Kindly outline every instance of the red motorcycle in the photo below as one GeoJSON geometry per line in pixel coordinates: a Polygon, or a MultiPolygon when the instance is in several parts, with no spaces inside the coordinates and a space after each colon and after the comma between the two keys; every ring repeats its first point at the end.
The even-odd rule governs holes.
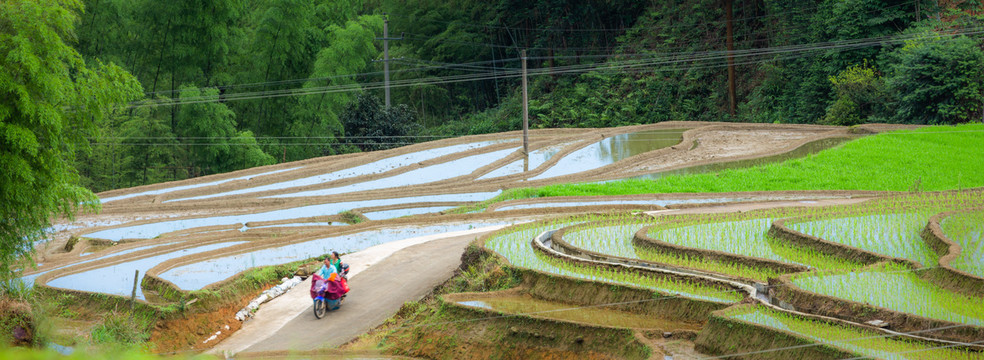
{"type": "Polygon", "coordinates": [[[346,293],[350,290],[347,283],[348,266],[344,266],[342,272],[333,280],[325,279],[317,274],[312,275],[312,285],[310,291],[311,296],[314,302],[313,308],[316,318],[320,319],[329,311],[336,310],[340,307],[344,300],[346,293]]]}

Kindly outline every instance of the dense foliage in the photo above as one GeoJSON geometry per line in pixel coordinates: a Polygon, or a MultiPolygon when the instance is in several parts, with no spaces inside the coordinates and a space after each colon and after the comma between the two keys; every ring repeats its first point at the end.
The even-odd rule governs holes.
{"type": "Polygon", "coordinates": [[[567,0],[514,1],[352,0],[286,0],[216,1],[86,0],[76,46],[85,57],[118,65],[135,75],[147,92],[144,101],[121,116],[100,123],[94,155],[78,161],[85,185],[101,190],[184,178],[329,154],[376,149],[431,138],[511,130],[520,128],[519,51],[527,50],[531,84],[531,127],[602,127],[679,120],[820,123],[849,125],[867,122],[935,124],[968,122],[982,118],[984,59],[980,37],[982,5],[971,1],[914,2],[893,0],[799,1],[733,0],[736,114],[728,97],[726,4],[716,0],[575,2],[567,0]],[[393,108],[365,105],[370,96],[382,95],[382,32],[384,17],[388,22],[393,108]],[[406,128],[386,128],[390,124],[364,125],[397,116],[406,128]],[[184,127],[206,113],[209,125],[184,127]]]}
{"type": "Polygon", "coordinates": [[[87,137],[95,133],[97,124],[112,115],[112,105],[132,99],[140,93],[140,86],[127,72],[114,65],[95,61],[88,63],[68,44],[72,37],[76,15],[83,5],[75,1],[9,1],[0,3],[0,279],[5,278],[18,259],[32,251],[33,245],[42,235],[41,230],[49,225],[51,216],[64,214],[71,215],[81,206],[96,199],[91,192],[78,184],[79,175],[73,164],[75,157],[89,149],[87,137]]]}
{"type": "Polygon", "coordinates": [[[601,127],[675,120],[692,120],[850,124],[873,122],[940,124],[971,122],[984,117],[984,53],[980,36],[984,9],[979,1],[945,1],[853,0],[842,1],[686,0],[671,2],[538,0],[534,1],[334,0],[165,1],[125,0],[40,1],[26,0],[3,3],[0,88],[5,95],[0,109],[5,233],[24,236],[47,224],[47,218],[92,199],[84,187],[96,191],[173,180],[335,153],[371,150],[424,139],[519,129],[520,125],[519,50],[527,50],[531,84],[531,127],[601,127]],[[372,103],[382,95],[381,50],[384,21],[388,21],[393,108],[372,103]],[[736,104],[728,97],[727,4],[733,4],[736,104]]]}

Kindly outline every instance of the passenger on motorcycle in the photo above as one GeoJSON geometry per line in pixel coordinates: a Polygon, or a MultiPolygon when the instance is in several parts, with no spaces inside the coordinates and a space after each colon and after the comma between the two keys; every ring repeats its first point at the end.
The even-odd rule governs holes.
{"type": "Polygon", "coordinates": [[[329,257],[330,264],[334,266],[337,272],[342,276],[347,278],[347,274],[349,269],[348,265],[341,262],[339,253],[337,251],[333,251],[329,257]]]}

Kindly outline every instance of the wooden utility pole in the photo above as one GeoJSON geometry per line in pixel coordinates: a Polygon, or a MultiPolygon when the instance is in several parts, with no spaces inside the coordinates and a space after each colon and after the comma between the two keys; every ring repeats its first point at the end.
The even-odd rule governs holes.
{"type": "Polygon", "coordinates": [[[132,314],[134,310],[135,306],[135,300],[136,292],[138,285],[139,274],[139,270],[135,270],[134,283],[131,296],[130,302],[131,320],[132,318],[132,314]]]}
{"type": "Polygon", "coordinates": [[[523,111],[523,151],[525,155],[529,155],[528,144],[528,91],[527,68],[527,55],[526,50],[522,50],[521,53],[522,65],[523,111]]]}
{"type": "Polygon", "coordinates": [[[726,38],[728,70],[728,83],[729,109],[731,117],[736,115],[736,84],[734,58],[734,41],[733,18],[733,0],[725,0],[726,14],[726,38]]]}

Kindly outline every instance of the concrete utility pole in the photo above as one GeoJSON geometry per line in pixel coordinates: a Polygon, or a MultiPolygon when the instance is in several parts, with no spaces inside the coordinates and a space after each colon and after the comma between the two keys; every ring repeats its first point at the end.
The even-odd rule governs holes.
{"type": "Polygon", "coordinates": [[[522,68],[523,106],[523,152],[527,155],[529,154],[528,145],[528,92],[527,69],[527,55],[526,50],[521,50],[522,68]]]}
{"type": "Polygon", "coordinates": [[[385,107],[389,108],[391,104],[390,98],[390,86],[389,61],[390,61],[388,53],[388,40],[403,40],[402,36],[399,38],[390,38],[388,35],[388,16],[384,13],[384,22],[383,37],[379,38],[375,38],[375,40],[382,40],[383,42],[384,59],[382,60],[384,64],[384,81],[385,103],[385,107]]]}
{"type": "Polygon", "coordinates": [[[384,46],[384,76],[385,98],[385,107],[389,108],[391,104],[390,97],[390,88],[389,71],[388,40],[388,16],[384,16],[383,42],[384,46]]]}

